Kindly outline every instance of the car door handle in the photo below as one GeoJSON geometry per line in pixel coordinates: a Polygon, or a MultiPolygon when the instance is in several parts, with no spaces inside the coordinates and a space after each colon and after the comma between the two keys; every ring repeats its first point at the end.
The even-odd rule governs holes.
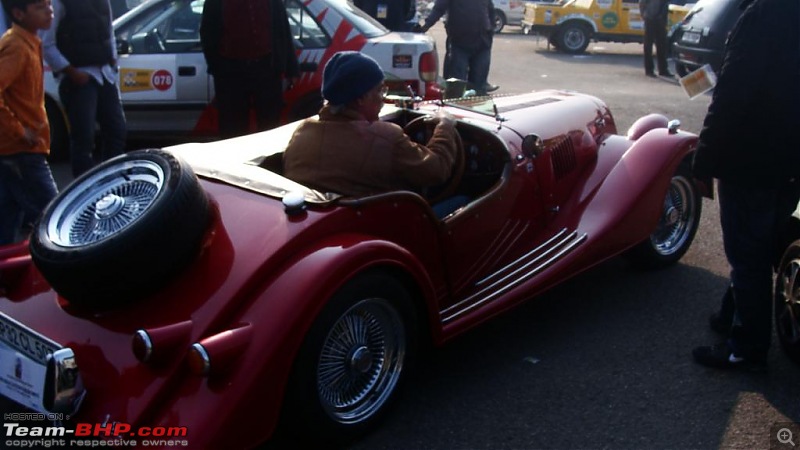
{"type": "Polygon", "coordinates": [[[178,69],[178,76],[196,76],[197,72],[197,70],[195,66],[179,66],[178,69]]]}
{"type": "Polygon", "coordinates": [[[298,67],[300,72],[316,72],[318,67],[318,64],[314,62],[302,62],[304,63],[299,63],[298,67]]]}

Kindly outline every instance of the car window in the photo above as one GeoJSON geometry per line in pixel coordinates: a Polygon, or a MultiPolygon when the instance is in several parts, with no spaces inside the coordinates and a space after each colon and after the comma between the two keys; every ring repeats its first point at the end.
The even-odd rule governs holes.
{"type": "Polygon", "coordinates": [[[170,2],[163,2],[144,12],[118,29],[116,34],[118,41],[124,41],[128,46],[128,52],[134,54],[168,53],[172,54],[176,53],[199,52],[201,48],[199,32],[204,0],[177,0],[170,2]]]}
{"type": "Polygon", "coordinates": [[[285,5],[291,32],[296,48],[324,48],[330,46],[330,38],[305,8],[298,0],[286,0],[285,5]]]}
{"type": "Polygon", "coordinates": [[[352,0],[328,0],[327,5],[333,9],[346,19],[362,34],[368,38],[378,37],[389,33],[389,30],[379,22],[368,14],[354,5],[352,0]]]}

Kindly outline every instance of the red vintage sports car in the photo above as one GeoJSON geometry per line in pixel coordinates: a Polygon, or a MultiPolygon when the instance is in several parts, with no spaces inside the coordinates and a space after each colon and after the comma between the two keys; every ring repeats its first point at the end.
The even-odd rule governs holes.
{"type": "Polygon", "coordinates": [[[140,429],[185,430],[183,438],[192,448],[246,448],[271,439],[279,431],[322,442],[351,439],[375,425],[395,396],[419,347],[439,344],[613,256],[624,254],[643,266],[658,267],[678,262],[692,242],[699,223],[702,193],[688,172],[696,137],[658,114],[642,117],[620,136],[609,108],[597,97],[553,90],[498,97],[466,97],[455,100],[420,103],[404,100],[383,109],[381,119],[402,125],[413,139],[423,139],[431,132],[436,111],[443,107],[456,117],[462,152],[455,175],[446,184],[428,192],[392,192],[365,198],[349,198],[310,189],[281,176],[282,152],[297,124],[225,141],[132,152],[104,163],[72,183],[49,205],[28,244],[0,248],[0,393],[25,407],[65,421],[62,426],[124,424],[119,431],[131,437],[140,429]],[[428,201],[457,194],[469,196],[470,204],[439,220],[428,201]]]}

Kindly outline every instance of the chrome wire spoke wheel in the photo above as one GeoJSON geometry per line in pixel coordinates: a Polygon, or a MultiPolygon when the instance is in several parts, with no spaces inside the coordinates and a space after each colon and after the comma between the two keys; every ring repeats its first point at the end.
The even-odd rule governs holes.
{"type": "Polygon", "coordinates": [[[655,230],[650,237],[653,247],[658,254],[665,256],[671,255],[680,250],[693,235],[695,225],[699,219],[695,216],[698,212],[695,204],[697,200],[691,180],[683,176],[676,176],[672,178],[664,203],[662,214],[655,230]]]}
{"type": "Polygon", "coordinates": [[[360,301],[345,311],[332,326],[322,346],[316,372],[318,392],[323,409],[335,421],[344,424],[358,423],[368,419],[386,403],[400,378],[406,351],[406,338],[402,319],[397,310],[386,300],[377,297],[360,301]]]}
{"type": "Polygon", "coordinates": [[[145,213],[159,195],[164,187],[165,179],[164,169],[150,160],[133,160],[120,164],[108,166],[78,181],[79,185],[68,193],[60,202],[46,224],[48,238],[55,244],[64,247],[75,247],[94,244],[118,233],[133,223],[145,213]]]}
{"type": "Polygon", "coordinates": [[[800,319],[800,278],[797,273],[800,273],[800,259],[793,257],[784,267],[780,274],[779,284],[779,288],[776,293],[775,314],[777,332],[782,341],[787,345],[794,346],[800,344],[800,324],[797,319],[800,319]]]}

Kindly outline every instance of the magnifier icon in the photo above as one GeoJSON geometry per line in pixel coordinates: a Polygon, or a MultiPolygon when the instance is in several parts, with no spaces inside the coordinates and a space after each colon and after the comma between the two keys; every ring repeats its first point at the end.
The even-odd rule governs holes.
{"type": "Polygon", "coordinates": [[[777,438],[780,444],[791,444],[792,448],[796,446],[792,440],[793,436],[792,431],[787,428],[781,428],[777,433],[777,438]]]}

